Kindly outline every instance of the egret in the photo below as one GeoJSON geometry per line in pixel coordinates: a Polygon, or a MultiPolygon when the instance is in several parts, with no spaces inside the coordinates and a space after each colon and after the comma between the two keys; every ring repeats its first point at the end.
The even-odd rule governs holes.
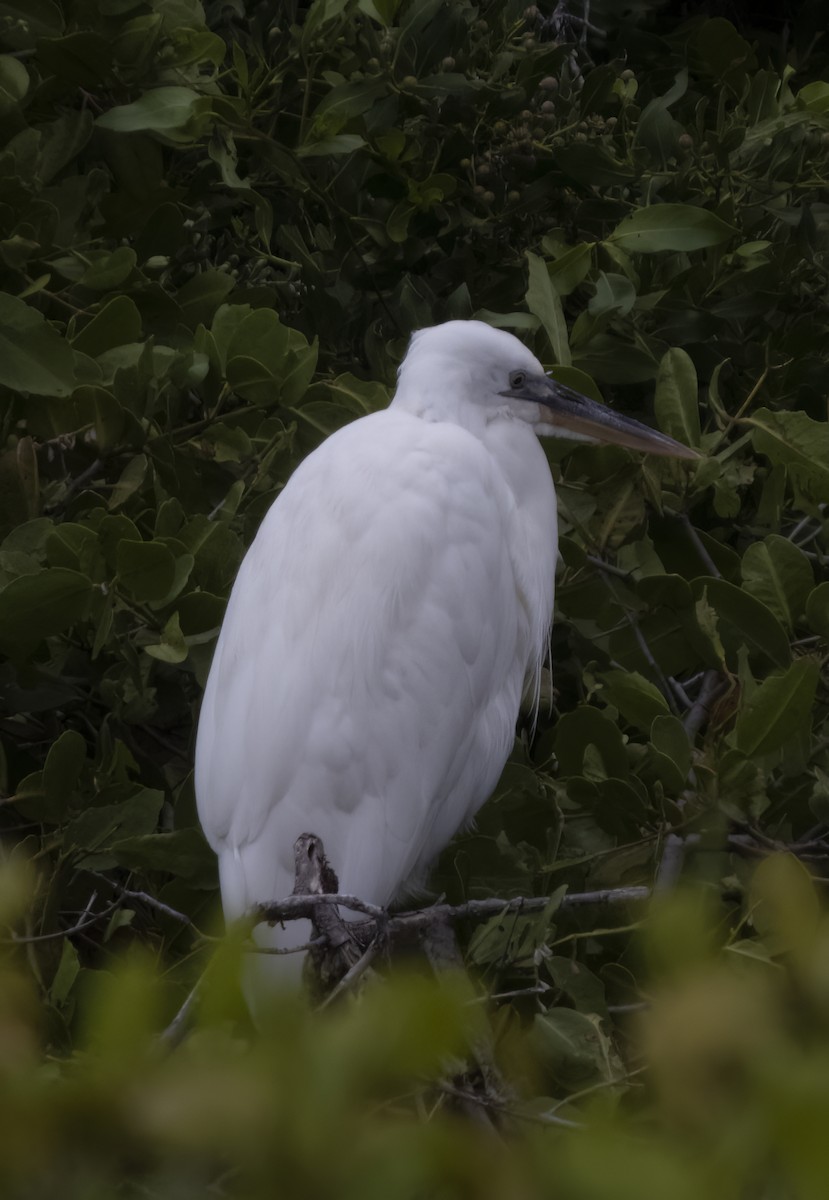
{"type": "MultiPolygon", "coordinates": [[[[320,837],[343,891],[382,906],[422,882],[429,866],[457,831],[468,825],[493,790],[510,752],[523,697],[538,705],[540,671],[548,653],[557,555],[557,508],[551,472],[537,434],[607,442],[660,455],[697,458],[686,446],[552,380],[532,352],[513,335],[476,321],[452,321],[413,334],[389,409],[363,417],[333,434],[299,466],[268,512],[238,572],[219,637],[201,708],[194,776],[199,814],[208,841],[217,854],[224,912],[233,921],[256,904],[281,900],[294,888],[294,841],[306,831],[320,837]]],[[[260,944],[285,947],[309,940],[310,924],[299,920],[283,928],[257,927],[260,944]]],[[[255,972],[296,978],[302,957],[256,955],[255,972]]]]}

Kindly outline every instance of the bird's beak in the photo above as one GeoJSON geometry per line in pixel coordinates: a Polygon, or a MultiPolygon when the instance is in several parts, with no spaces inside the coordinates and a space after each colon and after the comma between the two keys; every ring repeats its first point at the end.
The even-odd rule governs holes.
{"type": "Polygon", "coordinates": [[[700,457],[698,452],[647,426],[573,390],[545,375],[528,376],[523,384],[500,394],[538,404],[549,410],[551,432],[560,429],[564,435],[617,445],[651,454],[695,460],[700,457]]]}

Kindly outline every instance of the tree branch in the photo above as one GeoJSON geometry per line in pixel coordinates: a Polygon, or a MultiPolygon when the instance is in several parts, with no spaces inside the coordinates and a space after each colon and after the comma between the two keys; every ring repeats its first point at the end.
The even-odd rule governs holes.
{"type": "MultiPolygon", "coordinates": [[[[312,919],[322,907],[330,905],[347,909],[364,915],[366,920],[349,923],[348,929],[361,944],[367,944],[379,934],[391,942],[430,930],[437,924],[462,920],[482,921],[494,916],[513,912],[529,914],[545,910],[549,905],[549,897],[490,898],[479,900],[471,900],[459,905],[440,904],[391,915],[386,908],[368,903],[351,894],[299,895],[295,894],[282,900],[256,906],[244,920],[252,927],[262,922],[274,923],[306,918],[312,919]]],[[[559,911],[592,905],[607,906],[642,902],[650,897],[650,888],[633,886],[564,895],[559,905],[559,911]]]]}

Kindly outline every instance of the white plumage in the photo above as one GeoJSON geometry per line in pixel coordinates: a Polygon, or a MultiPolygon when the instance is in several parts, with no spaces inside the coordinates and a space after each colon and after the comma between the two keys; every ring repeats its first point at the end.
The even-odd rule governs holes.
{"type": "MultiPolygon", "coordinates": [[[[305,831],[320,836],[343,891],[383,905],[424,876],[429,864],[493,791],[511,747],[522,695],[533,688],[548,645],[557,551],[556,501],[550,471],[536,433],[562,432],[553,409],[569,410],[570,436],[587,437],[585,420],[641,440],[650,436],[664,454],[677,444],[551,383],[534,355],[512,335],[472,321],[450,323],[415,334],[399,375],[398,389],[389,410],[363,418],[334,434],[299,467],[263,521],[233,588],[204,697],[196,749],[196,786],[201,822],[219,861],[223,905],[231,920],[255,903],[281,899],[294,888],[294,840],[305,831]]],[[[291,922],[285,929],[258,927],[262,944],[294,945],[310,936],[307,922],[291,922]]],[[[256,970],[287,976],[300,970],[300,956],[258,956],[256,970]]]]}

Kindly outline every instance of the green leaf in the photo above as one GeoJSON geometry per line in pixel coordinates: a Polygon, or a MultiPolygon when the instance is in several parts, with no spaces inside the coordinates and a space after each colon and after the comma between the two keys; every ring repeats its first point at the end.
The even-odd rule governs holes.
{"type": "Polygon", "coordinates": [[[118,542],[116,550],[116,563],[118,582],[137,601],[149,601],[163,599],[171,589],[175,577],[176,561],[170,550],[160,542],[137,542],[124,539],[118,542]]]}
{"type": "Polygon", "coordinates": [[[0,17],[4,38],[12,48],[17,50],[33,48],[38,38],[55,36],[63,32],[63,18],[59,7],[51,0],[3,0],[0,4],[0,17]]]}
{"type": "Polygon", "coordinates": [[[98,127],[115,132],[124,133],[145,131],[161,134],[167,139],[184,142],[194,140],[206,129],[210,114],[211,104],[210,100],[187,87],[175,86],[165,86],[149,90],[132,104],[114,107],[96,119],[98,127]]]}
{"type": "Polygon", "coordinates": [[[632,282],[624,275],[600,271],[595,284],[595,292],[588,305],[588,312],[596,318],[611,313],[617,313],[621,316],[626,316],[631,310],[636,300],[636,290],[632,282]]]}
{"type": "Polygon", "coordinates": [[[682,348],[670,348],[660,361],[656,382],[655,401],[655,414],[660,430],[686,445],[696,449],[700,444],[700,425],[698,387],[696,371],[689,355],[682,348]]]}
{"type": "Polygon", "coordinates": [[[140,454],[130,460],[125,467],[110,496],[109,503],[109,509],[115,509],[124,503],[142,486],[148,470],[148,460],[145,455],[140,454]]]}
{"type": "Polygon", "coordinates": [[[807,597],[814,586],[814,575],[810,562],[804,553],[789,540],[777,535],[770,535],[762,541],[750,545],[743,556],[741,568],[744,589],[768,607],[788,629],[792,630],[796,622],[804,613],[807,597]]]}
{"type": "Polygon", "coordinates": [[[587,1014],[563,1007],[557,1007],[536,1015],[532,1033],[532,1044],[541,1066],[559,1086],[575,1089],[602,1082],[609,1083],[622,1077],[623,1070],[609,1040],[602,1030],[600,1018],[594,1014],[587,1014]]]}
{"type": "Polygon", "coordinates": [[[66,807],[77,784],[86,759],[86,742],[80,734],[73,730],[65,730],[50,747],[43,770],[43,788],[48,801],[62,801],[62,808],[66,807]]]}
{"type": "Polygon", "coordinates": [[[743,423],[753,427],[752,441],[757,452],[766,455],[773,463],[785,465],[800,487],[819,502],[829,502],[829,423],[816,421],[801,411],[775,412],[761,408],[751,417],[744,418],[743,423]]]}
{"type": "Polygon", "coordinates": [[[823,80],[817,80],[801,87],[797,94],[797,101],[811,111],[823,115],[829,115],[829,83],[823,80]]]}
{"type": "Polygon", "coordinates": [[[185,662],[189,652],[180,627],[178,613],[174,613],[167,622],[163,630],[159,642],[151,644],[145,647],[147,654],[160,661],[175,664],[185,662]]]}
{"type": "Polygon", "coordinates": [[[829,642],[829,581],[825,581],[814,588],[808,597],[806,605],[806,615],[808,623],[812,630],[829,642]]]}
{"type": "Polygon", "coordinates": [[[156,789],[142,788],[119,803],[94,806],[86,809],[67,825],[64,831],[64,844],[66,848],[86,853],[80,863],[88,869],[105,869],[115,863],[108,852],[110,844],[122,838],[147,834],[155,828],[164,798],[163,792],[156,789]]]}
{"type": "Polygon", "coordinates": [[[589,273],[592,262],[592,249],[590,245],[582,243],[569,248],[562,254],[547,263],[547,271],[551,282],[559,296],[566,296],[572,292],[582,283],[589,273]]]}
{"type": "Polygon", "coordinates": [[[20,392],[38,395],[61,397],[69,395],[75,385],[74,358],[71,347],[41,315],[22,301],[0,291],[0,384],[20,392]]]}
{"type": "Polygon", "coordinates": [[[39,62],[58,78],[73,86],[88,89],[94,89],[109,81],[113,58],[113,43],[101,34],[85,30],[68,34],[60,38],[44,38],[39,41],[37,49],[39,62]]]}
{"type": "Polygon", "coordinates": [[[59,1008],[65,1004],[81,970],[78,952],[70,940],[66,937],[61,943],[61,959],[49,991],[49,1000],[52,1005],[59,1008]]]}
{"type": "Polygon", "coordinates": [[[726,667],[726,653],[719,632],[719,623],[717,612],[709,602],[708,602],[707,587],[695,602],[694,607],[695,619],[700,632],[707,641],[719,667],[726,667]]]}
{"type": "Polygon", "coordinates": [[[718,83],[723,80],[739,94],[742,92],[748,73],[756,70],[757,61],[749,42],[742,38],[731,22],[723,18],[715,17],[701,22],[694,28],[688,41],[688,53],[695,70],[709,74],[718,83]]]}
{"type": "Polygon", "coordinates": [[[83,286],[95,290],[105,291],[120,287],[129,278],[136,266],[137,258],[135,251],[131,248],[122,246],[113,251],[88,256],[92,260],[78,281],[83,286]]]}
{"type": "Polygon", "coordinates": [[[738,714],[732,738],[736,748],[746,755],[768,754],[781,748],[788,740],[797,736],[811,726],[811,713],[819,677],[819,665],[811,659],[799,659],[784,672],[770,676],[756,688],[738,714]]]}
{"type": "Polygon", "coordinates": [[[0,649],[14,659],[23,658],[46,638],[63,632],[87,614],[92,593],[92,585],[87,577],[75,571],[62,568],[55,568],[26,575],[12,581],[0,590],[0,649]]]}
{"type": "Polygon", "coordinates": [[[575,367],[569,366],[553,365],[549,371],[550,377],[579,393],[604,404],[604,399],[594,379],[585,372],[575,367]]]}
{"type": "Polygon", "coordinates": [[[598,751],[604,778],[626,777],[629,773],[622,735],[616,724],[597,708],[587,705],[581,705],[577,708],[564,714],[557,723],[554,747],[562,775],[580,776],[585,774],[585,757],[591,746],[598,751]]]}
{"type": "Polygon", "coordinates": [[[668,758],[676,766],[678,774],[678,787],[683,785],[691,768],[692,750],[687,734],[680,720],[673,715],[660,715],[654,719],[650,732],[651,743],[655,749],[668,758]]]}
{"type": "Polygon", "coordinates": [[[769,855],[758,864],[752,876],[748,897],[752,922],[770,952],[777,955],[786,952],[811,951],[815,945],[821,921],[821,906],[807,867],[791,853],[769,855]]]}
{"type": "Polygon", "coordinates": [[[608,671],[603,676],[602,697],[619,710],[624,719],[635,725],[644,732],[649,732],[656,717],[668,715],[670,711],[667,702],[657,687],[638,672],[608,671]]]}
{"type": "Polygon", "coordinates": [[[235,357],[245,357],[259,362],[272,376],[277,376],[282,366],[290,344],[290,331],[286,326],[282,325],[276,313],[267,309],[260,309],[252,312],[236,327],[229,341],[227,351],[227,358],[229,365],[235,357]]]}
{"type": "Polygon", "coordinates": [[[107,301],[97,313],[72,340],[73,349],[94,358],[116,346],[139,341],[141,333],[141,319],[140,314],[133,300],[126,296],[118,295],[107,301]]]}
{"type": "Polygon", "coordinates": [[[692,251],[720,244],[734,236],[737,230],[706,209],[684,204],[657,204],[636,210],[616,227],[608,240],[629,252],[652,253],[667,251],[692,251]]]}
{"type": "Polygon", "coordinates": [[[194,330],[198,324],[208,324],[235,286],[235,281],[229,273],[216,270],[206,270],[201,272],[186,283],[178,292],[177,301],[187,324],[194,330]]]}
{"type": "Polygon", "coordinates": [[[555,985],[566,995],[577,1011],[584,1013],[593,1013],[603,1017],[607,1015],[604,983],[581,962],[569,957],[553,955],[545,959],[545,966],[555,985]]]}
{"type": "Polygon", "coordinates": [[[189,828],[171,832],[142,834],[118,840],[112,847],[112,855],[119,865],[133,870],[169,872],[190,881],[196,887],[212,888],[217,884],[217,865],[215,856],[199,829],[189,828]]]}
{"type": "Polygon", "coordinates": [[[10,55],[2,54],[0,58],[0,116],[15,108],[20,101],[25,97],[29,86],[29,77],[25,66],[18,60],[10,55]]]}
{"type": "Polygon", "coordinates": [[[778,666],[786,666],[791,660],[788,635],[777,618],[766,605],[737,586],[722,579],[699,577],[692,582],[692,590],[697,601],[706,593],[708,602],[717,614],[719,634],[728,653],[735,655],[740,645],[747,645],[753,654],[758,654],[778,666]]]}
{"type": "Polygon", "coordinates": [[[539,319],[547,334],[556,362],[566,366],[572,365],[566,324],[559,296],[553,287],[544,260],[527,250],[526,255],[529,269],[529,279],[526,297],[527,306],[530,312],[539,319]]]}
{"type": "Polygon", "coordinates": [[[409,201],[402,201],[391,210],[386,222],[386,231],[392,242],[400,244],[404,243],[408,236],[409,223],[417,210],[409,201]]]}
{"type": "Polygon", "coordinates": [[[317,129],[326,131],[334,129],[337,123],[341,124],[354,117],[362,114],[379,99],[387,94],[387,84],[383,82],[373,82],[362,81],[357,83],[345,83],[335,87],[324,97],[314,112],[314,124],[317,129]]]}
{"type": "Polygon", "coordinates": [[[296,151],[298,157],[311,157],[336,156],[348,154],[360,149],[366,144],[364,138],[355,134],[338,134],[338,135],[302,145],[296,151]]]}

